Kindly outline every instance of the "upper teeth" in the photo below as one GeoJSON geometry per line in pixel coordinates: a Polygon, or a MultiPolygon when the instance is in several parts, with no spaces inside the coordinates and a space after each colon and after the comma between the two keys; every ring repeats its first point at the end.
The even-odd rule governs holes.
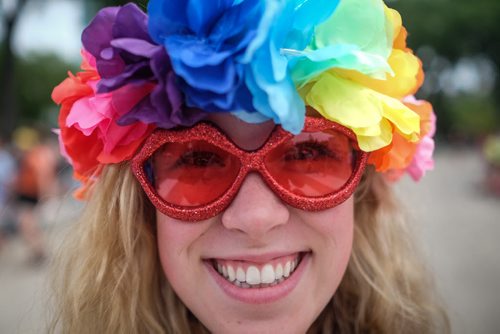
{"type": "Polygon", "coordinates": [[[295,259],[286,261],[284,264],[280,263],[275,263],[274,266],[270,263],[265,264],[259,268],[257,265],[251,265],[244,269],[244,266],[238,264],[233,261],[230,263],[226,262],[222,263],[218,262],[216,267],[218,272],[228,280],[239,286],[245,287],[245,283],[254,287],[261,284],[275,284],[290,276],[296,268],[299,261],[297,256],[295,259]]]}

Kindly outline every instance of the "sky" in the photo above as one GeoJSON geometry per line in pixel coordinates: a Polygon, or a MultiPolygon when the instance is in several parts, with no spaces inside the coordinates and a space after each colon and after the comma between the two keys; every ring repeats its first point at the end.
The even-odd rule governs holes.
{"type": "Polygon", "coordinates": [[[81,46],[80,35],[84,25],[84,12],[82,6],[82,2],[73,0],[29,0],[18,23],[14,41],[14,48],[16,53],[20,55],[25,55],[31,52],[41,52],[52,51],[69,61],[75,62],[79,62],[79,53],[81,46]]]}

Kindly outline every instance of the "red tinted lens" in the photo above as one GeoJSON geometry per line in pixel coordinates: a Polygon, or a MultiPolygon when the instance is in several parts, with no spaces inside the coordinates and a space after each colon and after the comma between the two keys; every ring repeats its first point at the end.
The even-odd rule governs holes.
{"type": "Polygon", "coordinates": [[[336,192],[345,185],[353,173],[355,152],[350,139],[341,132],[330,130],[325,132],[304,133],[293,137],[271,150],[265,159],[266,167],[271,175],[282,187],[295,194],[310,197],[322,196],[336,192]]]}
{"type": "Polygon", "coordinates": [[[185,143],[168,143],[163,145],[153,156],[150,161],[152,165],[153,179],[154,186],[159,196],[168,203],[182,206],[193,207],[207,204],[214,201],[227,191],[234,181],[240,169],[240,164],[238,159],[222,149],[203,141],[192,141],[185,143]]]}

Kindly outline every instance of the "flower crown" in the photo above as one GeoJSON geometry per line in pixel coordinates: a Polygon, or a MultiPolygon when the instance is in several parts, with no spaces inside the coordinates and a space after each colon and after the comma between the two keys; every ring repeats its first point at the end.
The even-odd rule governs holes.
{"type": "Polygon", "coordinates": [[[61,108],[59,118],[61,150],[73,167],[77,178],[87,185],[95,180],[103,166],[129,160],[153,129],[193,125],[212,112],[229,112],[247,122],[259,123],[270,119],[292,133],[300,133],[308,105],[323,117],[348,127],[356,134],[360,148],[370,154],[369,162],[379,171],[396,178],[407,172],[417,181],[433,165],[432,156],[435,119],[430,103],[412,98],[424,80],[421,62],[406,45],[406,32],[398,12],[387,7],[382,0],[223,0],[215,2],[203,0],[149,0],[148,16],[134,4],[101,9],[83,32],[82,72],[70,76],[54,89],[52,98],[61,108]]]}

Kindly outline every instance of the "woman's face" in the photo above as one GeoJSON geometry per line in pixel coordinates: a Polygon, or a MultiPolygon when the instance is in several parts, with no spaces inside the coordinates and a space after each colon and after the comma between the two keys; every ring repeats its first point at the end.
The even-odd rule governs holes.
{"type": "MultiPolygon", "coordinates": [[[[353,232],[353,202],[352,197],[338,207],[318,212],[307,212],[286,205],[269,189],[258,174],[248,174],[234,200],[224,212],[208,220],[193,223],[176,220],[157,211],[158,246],[162,266],[168,280],[179,297],[192,312],[212,333],[262,333],[266,332],[303,333],[308,329],[334,294],[345,271],[351,251],[353,232]]],[[[245,149],[257,149],[267,138],[273,127],[270,123],[256,125],[244,123],[229,115],[215,115],[212,120],[228,134],[236,144],[245,149]]]]}

